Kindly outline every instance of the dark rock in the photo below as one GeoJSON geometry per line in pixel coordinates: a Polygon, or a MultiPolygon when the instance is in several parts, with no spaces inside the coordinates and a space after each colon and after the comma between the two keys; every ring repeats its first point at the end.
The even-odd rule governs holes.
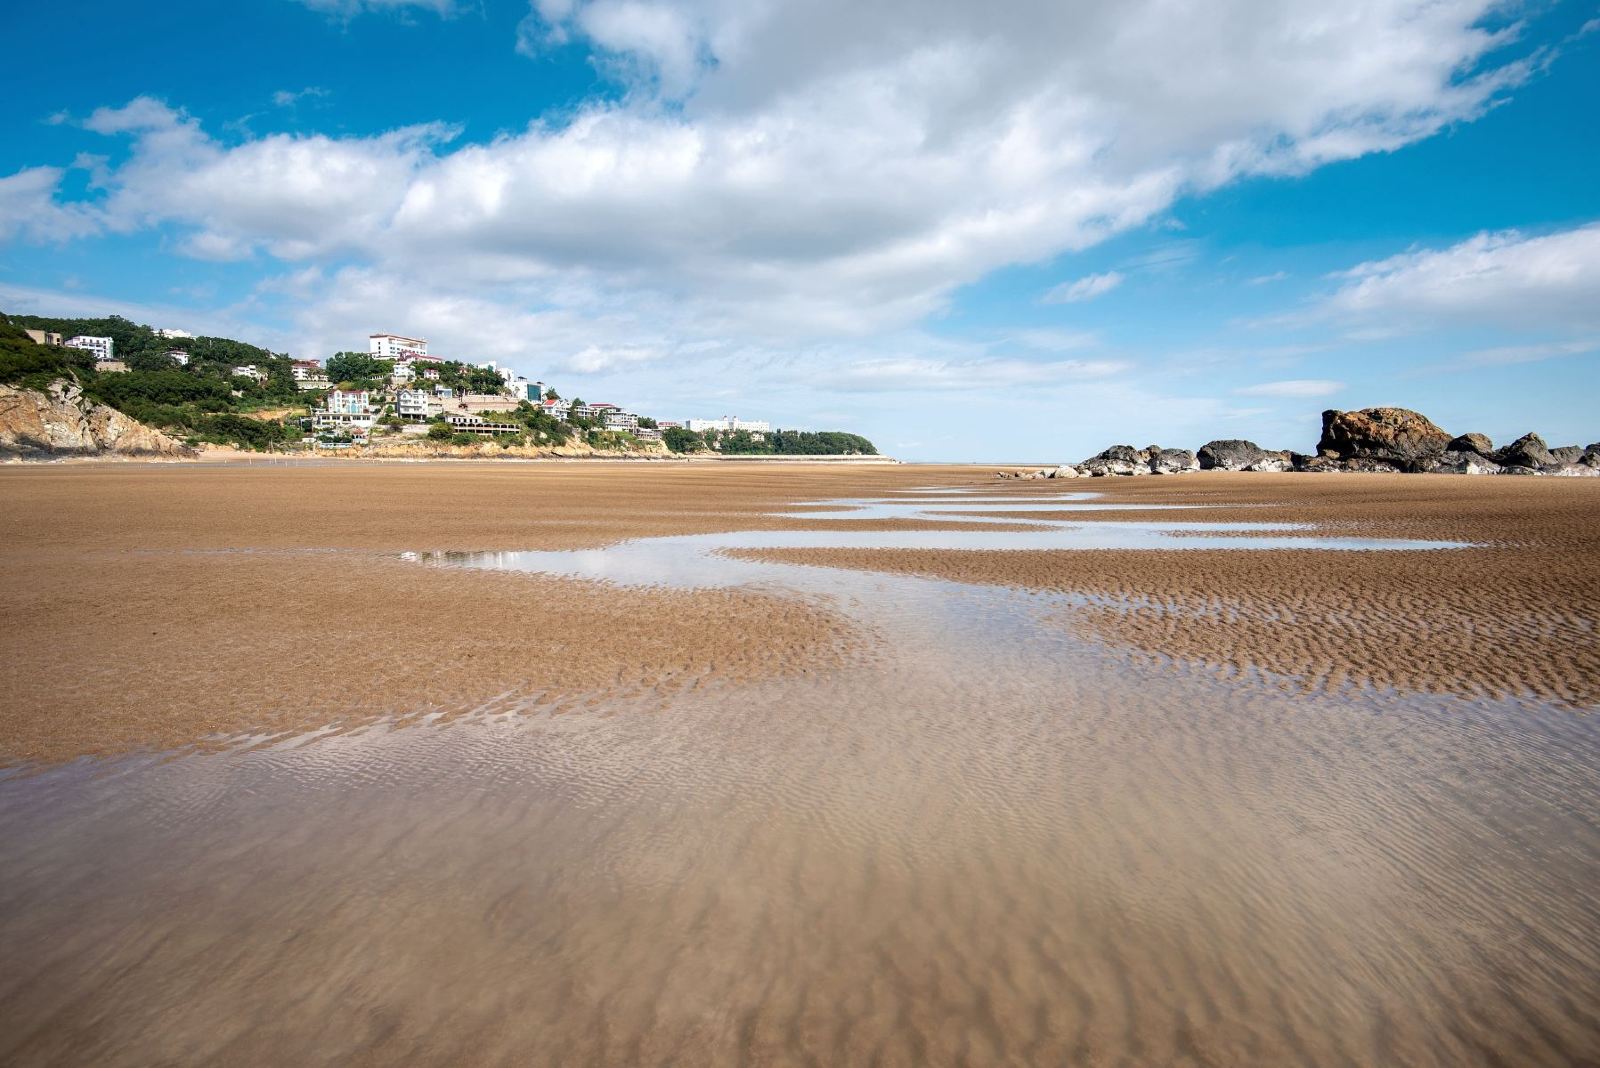
{"type": "Polygon", "coordinates": [[[1272,473],[1289,471],[1294,469],[1294,454],[1286,450],[1271,452],[1264,452],[1260,458],[1246,467],[1246,471],[1272,473]]]}
{"type": "Polygon", "coordinates": [[[1492,440],[1488,436],[1476,433],[1469,433],[1458,436],[1448,443],[1446,451],[1460,453],[1474,453],[1483,457],[1492,457],[1494,452],[1492,440]]]}
{"type": "Polygon", "coordinates": [[[1124,475],[1149,474],[1149,469],[1146,456],[1129,445],[1114,445],[1078,465],[1079,472],[1098,477],[1124,475]]]}
{"type": "Polygon", "coordinates": [[[1578,462],[1583,465],[1598,468],[1600,468],[1600,444],[1588,446],[1580,458],[1578,462]]]}
{"type": "Polygon", "coordinates": [[[1479,474],[1497,474],[1501,472],[1501,466],[1479,452],[1468,450],[1453,450],[1448,450],[1426,469],[1432,473],[1479,474]]]}
{"type": "Polygon", "coordinates": [[[1497,452],[1493,458],[1503,466],[1512,467],[1524,467],[1534,469],[1555,462],[1542,438],[1537,433],[1529,433],[1497,452]]]}
{"type": "Polygon", "coordinates": [[[1381,407],[1348,412],[1330,410],[1323,412],[1323,427],[1317,450],[1322,455],[1346,461],[1360,460],[1380,462],[1405,471],[1420,471],[1443,453],[1451,442],[1451,436],[1419,413],[1407,409],[1381,407]]]}
{"type": "Polygon", "coordinates": [[[1268,457],[1268,453],[1253,442],[1239,439],[1223,439],[1209,442],[1198,449],[1197,458],[1201,470],[1241,471],[1268,457]]]}
{"type": "Polygon", "coordinates": [[[1550,454],[1557,463],[1564,464],[1573,464],[1578,462],[1585,453],[1585,449],[1581,446],[1574,445],[1548,449],[1550,454]]]}
{"type": "Polygon", "coordinates": [[[1198,470],[1200,466],[1195,454],[1187,450],[1177,449],[1164,449],[1154,446],[1148,450],[1151,454],[1148,463],[1151,473],[1159,475],[1181,473],[1198,470]]]}

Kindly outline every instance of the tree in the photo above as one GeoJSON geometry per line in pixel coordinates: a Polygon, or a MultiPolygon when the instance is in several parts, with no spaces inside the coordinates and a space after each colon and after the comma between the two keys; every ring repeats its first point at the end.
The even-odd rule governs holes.
{"type": "Polygon", "coordinates": [[[699,434],[681,427],[668,427],[663,432],[663,440],[669,450],[675,453],[684,453],[704,451],[706,447],[705,439],[699,434]]]}
{"type": "Polygon", "coordinates": [[[638,427],[648,429],[654,429],[658,428],[658,424],[656,420],[650,417],[640,416],[638,419],[638,427]]]}
{"type": "Polygon", "coordinates": [[[333,381],[371,384],[380,379],[387,379],[392,371],[392,364],[365,353],[353,352],[340,352],[329,358],[325,365],[328,378],[333,381]]]}
{"type": "Polygon", "coordinates": [[[430,425],[427,436],[429,440],[437,442],[449,441],[454,434],[453,426],[441,420],[430,425]]]}

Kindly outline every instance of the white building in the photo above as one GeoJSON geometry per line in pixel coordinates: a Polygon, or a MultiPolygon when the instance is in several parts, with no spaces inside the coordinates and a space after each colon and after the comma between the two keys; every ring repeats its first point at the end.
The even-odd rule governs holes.
{"type": "Polygon", "coordinates": [[[174,363],[183,366],[188,366],[190,359],[189,354],[182,350],[174,349],[166,352],[165,356],[174,363]]]}
{"type": "Polygon", "coordinates": [[[370,402],[370,395],[366,390],[346,391],[335,389],[329,393],[322,408],[313,413],[313,427],[319,430],[342,430],[357,433],[365,433],[375,424],[377,416],[370,402]]]}
{"type": "Polygon", "coordinates": [[[92,353],[98,361],[110,361],[114,359],[113,352],[113,339],[109,337],[100,337],[79,335],[69,339],[64,343],[66,347],[72,347],[86,350],[92,353]]]}
{"type": "Polygon", "coordinates": [[[531,381],[520,375],[512,379],[510,385],[512,395],[519,400],[525,399],[531,403],[536,404],[540,403],[543,399],[546,387],[542,382],[531,381]]]}
{"type": "Polygon", "coordinates": [[[688,419],[685,424],[688,430],[698,433],[707,431],[730,432],[740,430],[756,433],[769,433],[772,427],[768,421],[742,420],[732,416],[725,416],[720,419],[688,419]]]}
{"type": "Polygon", "coordinates": [[[165,339],[191,339],[195,336],[186,330],[171,328],[162,328],[155,331],[159,336],[165,339]]]}
{"type": "Polygon", "coordinates": [[[603,425],[606,430],[613,430],[634,431],[638,429],[638,416],[634,414],[612,408],[603,413],[603,425]]]}
{"type": "Polygon", "coordinates": [[[292,376],[297,383],[312,378],[325,377],[322,365],[316,360],[293,360],[292,365],[292,376]]]}
{"type": "Polygon", "coordinates": [[[426,339],[414,338],[390,334],[369,334],[369,354],[374,357],[386,360],[397,360],[407,357],[427,357],[428,343],[426,339]]]}
{"type": "Polygon", "coordinates": [[[236,366],[233,369],[233,376],[249,378],[259,383],[267,381],[268,374],[260,370],[253,364],[236,366]]]}
{"type": "Polygon", "coordinates": [[[441,413],[443,409],[443,403],[427,390],[417,390],[401,389],[395,395],[396,412],[401,418],[425,420],[441,413]]]}

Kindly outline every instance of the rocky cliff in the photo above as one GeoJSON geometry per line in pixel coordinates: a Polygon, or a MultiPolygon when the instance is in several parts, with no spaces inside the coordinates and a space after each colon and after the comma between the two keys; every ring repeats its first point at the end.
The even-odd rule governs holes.
{"type": "Polygon", "coordinates": [[[186,457],[193,452],[170,437],[111,408],[86,399],[77,385],[61,380],[42,391],[0,385],[0,457],[47,458],[74,456],[186,457]]]}

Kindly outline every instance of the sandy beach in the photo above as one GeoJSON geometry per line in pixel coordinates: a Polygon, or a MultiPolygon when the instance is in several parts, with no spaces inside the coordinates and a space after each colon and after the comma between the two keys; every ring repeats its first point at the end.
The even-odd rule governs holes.
{"type": "Polygon", "coordinates": [[[1248,474],[999,484],[988,467],[515,464],[68,466],[0,468],[5,697],[0,710],[0,1016],[0,1059],[9,1064],[1288,1064],[1590,1063],[1600,1056],[1600,732],[1596,732],[1597,486],[1585,480],[1248,474]]]}
{"type": "Polygon", "coordinates": [[[93,465],[1,468],[0,562],[5,598],[0,760],[47,760],[367,722],[376,717],[469,710],[500,697],[543,693],[554,703],[598,692],[673,689],[704,679],[822,670],[869,639],[818,604],[744,591],[607,590],[544,577],[420,569],[400,557],[407,552],[588,548],[633,538],[745,528],[830,528],[841,524],[773,517],[798,501],[879,494],[922,486],[973,486],[1021,497],[1042,486],[1103,493],[1131,511],[1074,513],[1073,522],[1160,518],[1139,505],[1206,505],[1208,519],[1312,524],[1321,532],[1467,541],[1484,546],[1465,553],[1037,552],[793,549],[755,553],[768,558],[1090,594],[1103,600],[1062,615],[1062,625],[1151,654],[1237,669],[1260,668],[1307,686],[1373,685],[1430,691],[1549,697],[1580,706],[1600,700],[1600,568],[1600,485],[1584,480],[1218,475],[993,486],[991,468],[802,465],[485,464],[253,466],[93,465]]]}

